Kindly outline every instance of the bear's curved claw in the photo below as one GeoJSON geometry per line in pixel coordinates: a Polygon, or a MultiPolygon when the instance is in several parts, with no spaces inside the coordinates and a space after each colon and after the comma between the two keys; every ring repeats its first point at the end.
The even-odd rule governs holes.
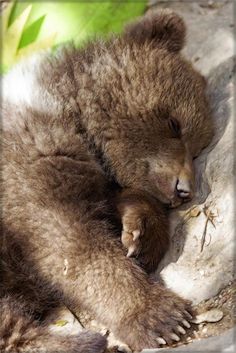
{"type": "Polygon", "coordinates": [[[182,326],[178,325],[177,328],[177,329],[180,333],[184,335],[185,333],[186,335],[186,332],[184,328],[182,326]]]}
{"type": "Polygon", "coordinates": [[[188,328],[192,327],[191,326],[189,322],[184,319],[185,320],[182,320],[183,325],[188,328]]]}
{"type": "Polygon", "coordinates": [[[166,345],[167,343],[163,338],[159,337],[158,339],[157,337],[157,341],[159,345],[166,345]]]}

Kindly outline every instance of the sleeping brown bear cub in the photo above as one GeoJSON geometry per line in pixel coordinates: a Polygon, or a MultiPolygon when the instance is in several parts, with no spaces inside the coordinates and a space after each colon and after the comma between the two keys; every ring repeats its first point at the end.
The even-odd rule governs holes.
{"type": "Polygon", "coordinates": [[[121,36],[112,38],[108,42],[96,41],[83,49],[65,48],[53,56],[46,54],[16,66],[3,80],[3,150],[2,199],[3,205],[1,247],[1,306],[4,314],[0,326],[0,352],[73,352],[104,352],[107,340],[97,333],[85,332],[72,337],[55,337],[43,323],[51,307],[64,303],[75,313],[86,310],[134,350],[155,347],[166,342],[170,343],[189,326],[189,304],[158,283],[153,283],[135,261],[128,257],[117,235],[119,231],[114,220],[117,208],[123,227],[123,236],[132,234],[138,243],[138,259],[145,268],[152,271],[168,246],[167,222],[160,201],[174,207],[191,198],[194,191],[194,177],[192,160],[209,141],[212,132],[210,116],[205,94],[205,81],[180,54],[185,39],[185,27],[181,18],[172,12],[153,13],[129,26],[121,36]],[[114,183],[121,191],[114,196],[114,183]]]}

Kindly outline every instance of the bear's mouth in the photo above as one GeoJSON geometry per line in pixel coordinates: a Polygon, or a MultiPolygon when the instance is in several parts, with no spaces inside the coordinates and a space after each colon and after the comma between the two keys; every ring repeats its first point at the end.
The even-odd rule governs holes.
{"type": "Polygon", "coordinates": [[[177,196],[177,197],[173,199],[170,201],[169,202],[167,205],[168,207],[172,209],[182,205],[183,204],[191,201],[192,199],[191,197],[187,198],[181,198],[177,196]]]}

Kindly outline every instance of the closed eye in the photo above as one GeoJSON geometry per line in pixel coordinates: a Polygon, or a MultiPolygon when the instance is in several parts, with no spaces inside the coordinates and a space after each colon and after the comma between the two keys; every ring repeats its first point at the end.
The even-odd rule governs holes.
{"type": "Polygon", "coordinates": [[[175,138],[180,138],[181,136],[181,127],[179,121],[175,118],[171,118],[173,117],[169,118],[168,119],[168,125],[170,130],[172,134],[172,137],[175,138]]]}

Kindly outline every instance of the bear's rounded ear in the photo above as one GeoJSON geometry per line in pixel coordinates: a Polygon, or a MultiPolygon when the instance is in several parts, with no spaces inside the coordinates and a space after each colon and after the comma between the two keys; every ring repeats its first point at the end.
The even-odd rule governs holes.
{"type": "Polygon", "coordinates": [[[176,52],[180,51],[183,47],[185,42],[186,30],[185,24],[183,20],[179,15],[175,13],[170,10],[161,10],[163,11],[154,12],[154,11],[144,16],[137,22],[127,25],[124,35],[125,39],[136,43],[141,45],[145,43],[150,42],[154,46],[161,45],[168,49],[169,51],[176,52]]]}

